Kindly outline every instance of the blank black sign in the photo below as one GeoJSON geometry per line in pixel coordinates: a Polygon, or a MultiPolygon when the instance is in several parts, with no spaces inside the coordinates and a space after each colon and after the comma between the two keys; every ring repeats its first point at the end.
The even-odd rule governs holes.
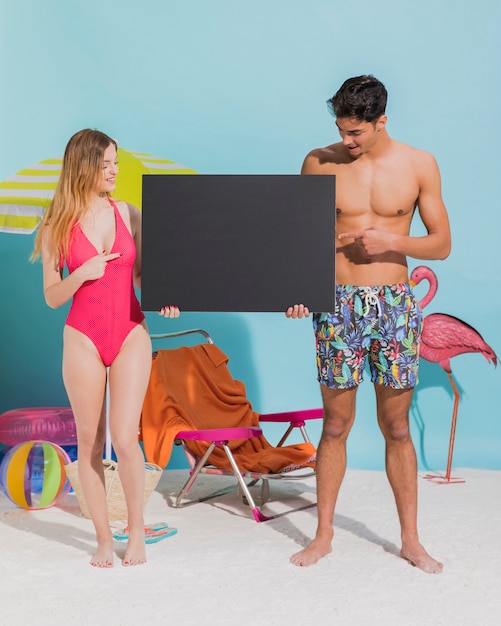
{"type": "Polygon", "coordinates": [[[155,311],[166,305],[177,305],[183,311],[252,312],[284,311],[293,304],[304,303],[313,311],[331,311],[334,305],[335,261],[335,176],[275,175],[144,175],[143,182],[142,219],[143,223],[142,266],[142,308],[146,311],[155,311]]]}

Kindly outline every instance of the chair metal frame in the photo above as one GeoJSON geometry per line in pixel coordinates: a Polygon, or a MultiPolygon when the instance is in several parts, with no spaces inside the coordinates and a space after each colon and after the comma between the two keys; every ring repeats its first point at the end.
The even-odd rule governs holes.
{"type": "MultiPolygon", "coordinates": [[[[279,474],[268,474],[257,472],[241,471],[229,445],[231,440],[258,437],[263,434],[261,427],[252,427],[220,428],[201,430],[180,431],[176,436],[175,443],[181,445],[190,466],[189,477],[175,498],[174,507],[179,508],[202,502],[239,490],[245,503],[249,505],[256,523],[281,517],[295,511],[303,510],[316,506],[316,502],[311,503],[272,515],[267,515],[260,509],[270,497],[269,482],[275,480],[290,480],[301,481],[315,476],[315,469],[310,467],[298,468],[290,472],[283,472],[279,474]],[[194,499],[187,499],[188,494],[200,474],[227,476],[234,476],[237,480],[236,484],[194,499]],[[223,449],[233,470],[224,470],[207,464],[209,458],[216,446],[223,449]],[[194,456],[189,447],[189,442],[195,440],[209,443],[209,447],[202,457],[194,456]],[[256,503],[249,488],[254,486],[261,479],[261,486],[260,507],[256,503]]],[[[306,421],[321,418],[324,412],[321,408],[259,415],[260,423],[288,423],[287,428],[276,447],[281,447],[293,431],[298,428],[305,442],[310,443],[306,428],[306,421]]],[[[177,338],[194,334],[201,334],[210,345],[215,343],[204,329],[192,329],[169,333],[150,335],[152,340],[177,338]]]]}

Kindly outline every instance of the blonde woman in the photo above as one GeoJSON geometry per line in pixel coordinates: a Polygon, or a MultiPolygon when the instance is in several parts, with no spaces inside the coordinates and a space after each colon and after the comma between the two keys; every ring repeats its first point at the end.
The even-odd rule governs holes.
{"type": "MultiPolygon", "coordinates": [[[[97,549],[91,560],[92,566],[104,568],[113,566],[113,539],[109,524],[102,461],[105,432],[103,407],[108,366],[109,370],[110,409],[109,414],[111,440],[116,453],[128,511],[129,540],[122,565],[138,565],[146,562],[143,512],[144,484],[144,459],[137,437],[141,410],[151,368],[151,343],[144,317],[133,287],[141,288],[141,219],[138,209],[124,202],[111,200],[118,171],[117,142],[98,130],[84,129],[72,136],[66,147],[57,189],[36,237],[33,258],[42,257],[44,296],[49,307],[56,308],[72,300],[63,335],[63,379],[77,426],[79,477],[84,497],[96,531],[97,549]],[[64,265],[68,274],[63,277],[64,265]]],[[[159,311],[166,317],[179,317],[179,309],[173,305],[159,311]]]]}

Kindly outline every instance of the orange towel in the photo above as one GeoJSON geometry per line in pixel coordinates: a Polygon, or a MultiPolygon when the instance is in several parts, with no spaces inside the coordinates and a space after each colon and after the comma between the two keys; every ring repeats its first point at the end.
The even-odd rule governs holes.
{"type": "MultiPolygon", "coordinates": [[[[216,346],[211,344],[200,344],[195,346],[159,351],[153,361],[150,380],[144,402],[141,423],[141,435],[147,460],[163,467],[167,465],[171,455],[174,440],[178,432],[186,430],[251,426],[259,426],[259,417],[245,396],[245,384],[232,378],[227,366],[229,358],[216,346]]],[[[309,443],[285,446],[278,448],[273,446],[262,436],[249,439],[231,441],[229,445],[242,471],[254,471],[264,473],[278,473],[291,464],[302,466],[314,466],[315,447],[309,443]]],[[[223,450],[216,447],[208,462],[221,469],[232,469],[223,450]]],[[[190,442],[190,449],[198,456],[202,456],[208,445],[204,442],[190,442]]]]}

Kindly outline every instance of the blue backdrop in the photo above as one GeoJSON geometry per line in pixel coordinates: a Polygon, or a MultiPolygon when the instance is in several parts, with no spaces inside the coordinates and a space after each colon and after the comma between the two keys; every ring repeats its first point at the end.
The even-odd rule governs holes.
{"type": "MultiPolygon", "coordinates": [[[[453,252],[447,261],[428,263],[439,277],[439,292],[425,312],[438,311],[458,316],[476,328],[499,354],[501,345],[496,329],[501,307],[497,236],[501,229],[501,215],[497,185],[501,128],[496,118],[500,92],[501,57],[499,39],[501,6],[488,0],[359,1],[355,4],[333,0],[222,0],[178,2],[167,0],[108,0],[105,4],[92,0],[18,0],[0,5],[0,61],[2,88],[0,103],[0,180],[44,158],[60,155],[69,137],[83,127],[96,127],[116,138],[121,146],[174,160],[205,174],[296,174],[308,150],[337,140],[336,127],[324,104],[347,76],[373,72],[389,89],[388,128],[392,137],[433,152],[441,167],[444,198],[449,210],[453,235],[453,252]]],[[[62,328],[67,309],[52,311],[43,303],[41,266],[28,263],[33,237],[0,234],[0,260],[2,271],[0,342],[0,411],[23,406],[67,404],[60,373],[62,328]]],[[[245,382],[255,409],[261,412],[320,406],[310,321],[291,321],[278,314],[183,314],[179,320],[169,321],[147,314],[151,332],[198,326],[206,328],[229,357],[233,374],[245,382]]],[[[453,465],[501,469],[500,373],[476,353],[455,358],[451,366],[462,393],[453,465]]],[[[410,418],[422,469],[443,469],[446,463],[453,394],[441,367],[424,362],[410,418]]],[[[349,441],[349,466],[381,470],[384,460],[383,441],[376,424],[373,389],[366,383],[360,388],[356,424],[349,441]]],[[[317,442],[320,432],[318,424],[312,435],[317,442]]]]}

